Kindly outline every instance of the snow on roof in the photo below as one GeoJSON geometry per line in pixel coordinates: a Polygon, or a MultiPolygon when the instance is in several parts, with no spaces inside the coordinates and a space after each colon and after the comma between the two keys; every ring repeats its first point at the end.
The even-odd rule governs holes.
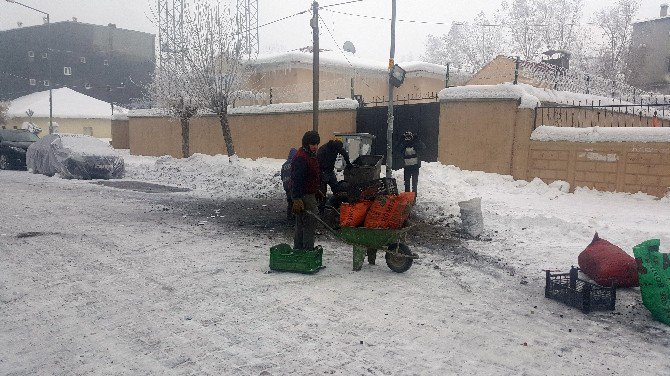
{"type": "MultiPolygon", "coordinates": [[[[388,73],[388,61],[362,59],[351,54],[347,53],[345,55],[331,51],[320,52],[319,61],[321,68],[346,69],[346,70],[357,69],[383,74],[388,73]]],[[[286,53],[261,55],[251,64],[258,67],[287,68],[290,66],[303,66],[311,68],[312,64],[312,54],[301,52],[290,52],[286,53]]],[[[410,61],[408,62],[396,63],[408,72],[406,73],[415,73],[422,72],[432,75],[438,75],[443,78],[448,70],[446,66],[426,62],[416,61],[410,61]]],[[[457,71],[451,67],[450,73],[456,73],[457,71]]]]}
{"type": "Polygon", "coordinates": [[[596,102],[600,105],[627,104],[627,102],[622,102],[616,101],[612,98],[594,95],[538,88],[531,85],[521,83],[516,85],[508,83],[493,85],[471,85],[447,88],[440,91],[438,97],[442,100],[494,99],[515,99],[521,101],[520,108],[534,108],[542,103],[545,104],[575,104],[591,102],[596,102]]]}
{"type": "Polygon", "coordinates": [[[565,127],[545,126],[543,125],[534,130],[531,136],[531,140],[538,141],[565,141],[591,143],[602,142],[640,142],[644,143],[659,142],[670,142],[670,128],[640,127],[595,127],[579,128],[565,127]]]}
{"type": "MultiPolygon", "coordinates": [[[[313,106],[311,100],[310,102],[294,103],[287,103],[273,104],[261,106],[256,105],[254,106],[229,107],[228,113],[232,115],[253,114],[287,113],[296,112],[305,112],[312,111],[313,106]]],[[[351,99],[337,99],[329,100],[319,101],[319,111],[338,110],[354,110],[358,108],[358,101],[351,99]]],[[[128,117],[160,117],[171,116],[169,109],[155,108],[150,109],[140,109],[128,111],[128,117]]],[[[214,115],[214,113],[199,110],[198,115],[203,116],[214,115]]]]}
{"type": "MultiPolygon", "coordinates": [[[[79,118],[110,119],[112,116],[111,104],[83,94],[66,87],[52,90],[53,102],[53,117],[60,118],[79,118]]],[[[49,117],[49,90],[30,94],[11,101],[8,113],[9,117],[27,117],[26,111],[31,110],[34,112],[33,117],[42,118],[49,117]]],[[[127,113],[128,110],[122,107],[114,106],[114,113],[127,113]]]]}

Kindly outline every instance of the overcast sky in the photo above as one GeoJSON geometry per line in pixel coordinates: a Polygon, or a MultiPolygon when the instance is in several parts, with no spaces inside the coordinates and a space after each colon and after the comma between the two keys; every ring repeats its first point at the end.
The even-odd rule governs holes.
{"type": "MultiPolygon", "coordinates": [[[[499,6],[500,1],[484,0],[397,0],[398,19],[429,22],[426,24],[398,22],[396,33],[396,61],[418,60],[424,52],[425,39],[428,34],[445,34],[453,21],[470,21],[482,10],[490,17],[499,6]]],[[[390,21],[345,15],[334,11],[367,16],[391,18],[391,0],[366,0],[325,9],[320,12],[322,20],[328,27],[321,26],[321,47],[337,50],[348,40],[356,46],[358,56],[378,60],[388,60],[390,41],[390,21]]],[[[19,0],[25,4],[50,13],[51,22],[70,20],[75,17],[81,22],[105,25],[113,22],[117,27],[154,33],[158,32],[151,20],[151,9],[155,8],[156,0],[19,0]]],[[[310,14],[307,13],[260,28],[260,52],[284,52],[313,44],[309,23],[310,14]]],[[[259,25],[293,14],[311,7],[312,0],[259,0],[259,25]]],[[[0,29],[14,28],[20,20],[26,26],[41,23],[40,14],[15,4],[0,0],[0,29]]],[[[642,0],[637,19],[655,18],[659,16],[660,6],[666,0],[642,0]]],[[[585,0],[585,16],[587,21],[589,16],[605,5],[614,1],[585,0]]],[[[318,3],[322,6],[348,1],[344,0],[322,0],[318,3]]]]}

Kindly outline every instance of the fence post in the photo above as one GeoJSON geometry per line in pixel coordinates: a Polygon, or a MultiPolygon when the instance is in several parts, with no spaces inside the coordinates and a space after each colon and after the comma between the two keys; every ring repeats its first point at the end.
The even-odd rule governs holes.
{"type": "Polygon", "coordinates": [[[351,78],[350,84],[351,94],[351,99],[355,99],[354,82],[354,78],[351,78]]]}
{"type": "Polygon", "coordinates": [[[519,69],[520,63],[520,57],[518,56],[516,56],[515,67],[515,73],[514,80],[513,84],[515,85],[518,84],[519,69]]]}
{"type": "Polygon", "coordinates": [[[273,91],[272,87],[270,87],[269,92],[269,104],[273,104],[273,91]]]}

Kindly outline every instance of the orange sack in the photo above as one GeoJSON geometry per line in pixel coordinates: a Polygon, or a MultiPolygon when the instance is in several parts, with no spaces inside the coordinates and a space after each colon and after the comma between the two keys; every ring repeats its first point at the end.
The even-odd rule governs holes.
{"type": "Polygon", "coordinates": [[[599,237],[596,233],[591,243],[578,257],[578,264],[581,270],[598,284],[602,286],[630,287],[639,286],[636,260],[617,246],[599,237]]]}
{"type": "Polygon", "coordinates": [[[396,195],[385,195],[377,197],[370,208],[364,222],[365,228],[386,228],[397,229],[401,228],[409,216],[414,201],[415,195],[412,191],[396,195]]]}
{"type": "Polygon", "coordinates": [[[372,204],[372,201],[361,201],[353,204],[343,203],[340,207],[340,222],[341,226],[348,227],[357,227],[363,224],[369,209],[372,204]]]}

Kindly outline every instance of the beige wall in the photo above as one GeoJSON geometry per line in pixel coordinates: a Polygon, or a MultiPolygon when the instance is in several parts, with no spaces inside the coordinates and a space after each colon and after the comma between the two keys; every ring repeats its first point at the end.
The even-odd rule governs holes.
{"type": "Polygon", "coordinates": [[[157,156],[169,155],[177,158],[181,158],[181,129],[179,121],[171,118],[151,117],[129,117],[129,145],[130,153],[134,155],[157,156]]]}
{"type": "MultiPolygon", "coordinates": [[[[264,157],[285,159],[291,147],[299,147],[303,133],[312,129],[312,112],[242,115],[231,115],[229,120],[236,153],[241,158],[255,158],[264,157]]],[[[181,129],[178,121],[165,118],[150,117],[142,118],[130,117],[129,122],[130,148],[131,154],[156,156],[169,155],[181,158],[181,129]]],[[[192,119],[190,125],[190,153],[200,153],[212,155],[227,154],[218,118],[211,116],[192,119]]],[[[356,110],[343,110],[341,111],[323,111],[319,113],[319,132],[323,142],[331,138],[334,132],[356,132],[356,110]]]]}
{"type": "MultiPolygon", "coordinates": [[[[441,103],[440,118],[438,160],[444,164],[453,165],[463,169],[505,174],[512,174],[513,146],[515,142],[519,113],[517,100],[494,100],[482,101],[449,101],[441,103]]],[[[530,116],[524,112],[523,120],[527,121],[530,116]]],[[[520,135],[528,140],[531,133],[520,135]]],[[[525,123],[523,129],[529,129],[525,123]]],[[[519,148],[524,145],[517,143],[519,148]]]]}
{"type": "MultiPolygon", "coordinates": [[[[111,120],[107,119],[88,119],[66,118],[53,118],[53,122],[58,124],[59,128],[59,133],[63,133],[86,134],[84,129],[88,127],[92,128],[92,136],[99,138],[112,138],[111,129],[111,120]]],[[[11,128],[21,129],[22,123],[30,120],[36,125],[40,127],[43,131],[38,135],[41,137],[48,134],[49,128],[49,118],[26,118],[14,118],[10,119],[6,127],[11,128]]]]}
{"type": "Polygon", "coordinates": [[[126,118],[125,120],[111,120],[112,146],[117,149],[129,149],[129,122],[126,118]]]}
{"type": "MultiPolygon", "coordinates": [[[[247,85],[252,91],[269,94],[267,100],[261,103],[250,103],[242,100],[236,105],[262,104],[268,104],[270,88],[272,88],[272,103],[284,103],[307,102],[312,101],[312,70],[307,68],[296,67],[278,70],[269,70],[253,74],[250,78],[247,85]]],[[[342,72],[334,70],[323,69],[320,71],[319,90],[321,100],[326,100],[339,98],[351,98],[351,78],[354,78],[354,94],[363,96],[364,101],[369,102],[388,97],[388,74],[361,70],[355,73],[352,67],[351,72],[342,72]]],[[[429,77],[412,72],[408,73],[402,86],[394,90],[394,96],[400,100],[408,98],[421,98],[432,93],[436,94],[445,87],[445,77],[429,77]]],[[[451,81],[452,86],[456,81],[455,76],[451,81]]],[[[414,101],[411,103],[419,103],[422,101],[414,101]]]]}
{"type": "Polygon", "coordinates": [[[573,190],[577,187],[587,187],[605,191],[613,191],[634,193],[641,191],[661,198],[670,188],[670,143],[642,143],[630,142],[608,143],[544,142],[529,140],[533,129],[534,109],[517,109],[518,102],[513,100],[459,100],[441,102],[438,160],[444,164],[451,164],[463,169],[511,175],[516,179],[529,180],[540,177],[546,184],[558,180],[567,181],[573,190]]]}
{"type": "Polygon", "coordinates": [[[529,177],[538,177],[547,183],[557,180],[567,181],[573,190],[577,187],[594,188],[603,191],[614,191],[635,193],[639,191],[661,197],[667,192],[670,185],[670,143],[637,143],[633,142],[615,143],[533,142],[530,146],[528,171],[529,177]]]}

